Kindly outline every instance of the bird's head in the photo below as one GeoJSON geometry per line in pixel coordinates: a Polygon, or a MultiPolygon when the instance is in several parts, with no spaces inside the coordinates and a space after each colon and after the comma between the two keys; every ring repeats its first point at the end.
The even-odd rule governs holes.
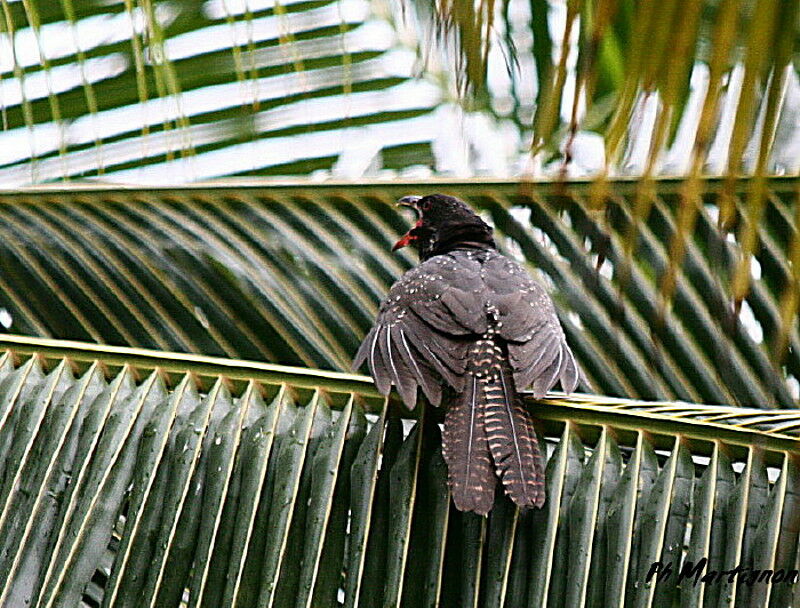
{"type": "Polygon", "coordinates": [[[418,196],[407,196],[400,199],[397,204],[414,209],[417,215],[417,223],[393,246],[393,251],[409,245],[415,248],[423,261],[433,256],[460,248],[491,249],[496,247],[492,234],[492,229],[462,201],[450,196],[439,194],[433,194],[422,197],[418,196]]]}

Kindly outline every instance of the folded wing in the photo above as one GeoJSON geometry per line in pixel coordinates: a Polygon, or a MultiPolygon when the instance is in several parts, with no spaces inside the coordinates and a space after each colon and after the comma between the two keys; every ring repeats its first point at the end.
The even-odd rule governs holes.
{"type": "Polygon", "coordinates": [[[467,350],[475,334],[481,335],[487,329],[480,264],[471,260],[445,255],[432,258],[409,271],[393,286],[383,303],[375,324],[364,340],[353,362],[353,367],[357,368],[366,360],[379,391],[385,394],[395,385],[405,404],[412,409],[416,403],[417,387],[421,388],[431,404],[439,405],[441,401],[441,378],[459,393],[463,390],[467,350]]]}
{"type": "Polygon", "coordinates": [[[459,393],[464,390],[466,362],[469,346],[492,325],[506,343],[514,384],[519,389],[532,388],[535,396],[540,399],[559,382],[566,392],[574,392],[580,381],[580,371],[574,356],[567,344],[552,302],[543,287],[534,281],[520,265],[495,252],[482,263],[463,255],[445,255],[433,257],[408,272],[393,286],[381,307],[376,323],[363,342],[354,360],[354,369],[366,361],[380,392],[387,394],[394,384],[408,407],[414,408],[419,387],[433,405],[441,403],[441,378],[459,393]]]}
{"type": "Polygon", "coordinates": [[[498,317],[498,329],[500,337],[506,340],[515,384],[519,391],[532,386],[535,398],[541,398],[560,381],[562,389],[566,392],[574,392],[580,381],[580,371],[574,356],[566,342],[564,334],[551,299],[542,286],[531,278],[517,262],[498,254],[485,263],[485,277],[489,302],[498,317]]]}

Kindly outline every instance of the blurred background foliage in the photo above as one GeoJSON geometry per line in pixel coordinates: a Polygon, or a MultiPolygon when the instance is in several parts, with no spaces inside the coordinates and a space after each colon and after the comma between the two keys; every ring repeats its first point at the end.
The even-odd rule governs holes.
{"type": "Polygon", "coordinates": [[[2,74],[3,136],[0,183],[11,186],[68,178],[95,177],[117,181],[174,183],[228,175],[299,175],[322,171],[345,175],[363,174],[380,154],[379,169],[431,164],[431,147],[439,129],[434,115],[442,97],[438,86],[413,79],[414,51],[400,43],[387,7],[372,7],[366,0],[278,2],[260,0],[154,1],[2,1],[2,74]]]}
{"type": "Polygon", "coordinates": [[[775,0],[642,1],[626,0],[518,0],[465,2],[456,0],[200,0],[2,0],[0,20],[0,102],[3,130],[0,143],[0,183],[7,186],[90,177],[137,183],[172,183],[235,175],[303,175],[344,177],[455,175],[544,176],[758,173],[795,174],[800,168],[800,86],[798,82],[798,3],[775,0]]]}

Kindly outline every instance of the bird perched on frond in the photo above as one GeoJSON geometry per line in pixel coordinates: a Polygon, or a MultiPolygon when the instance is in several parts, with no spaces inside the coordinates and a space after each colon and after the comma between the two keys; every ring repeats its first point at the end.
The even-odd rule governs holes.
{"type": "Polygon", "coordinates": [[[418,221],[395,245],[393,250],[410,245],[418,251],[420,263],[395,282],[382,304],[374,326],[368,333],[354,358],[354,369],[366,361],[380,393],[388,394],[393,384],[408,408],[415,407],[418,386],[432,405],[446,405],[443,435],[443,453],[448,469],[448,483],[457,509],[485,514],[492,509],[497,476],[513,502],[522,508],[542,505],[545,498],[543,460],[530,416],[523,405],[518,391],[532,386],[534,396],[539,399],[559,381],[566,392],[574,391],[581,375],[547,292],[517,263],[498,252],[490,227],[461,200],[438,193],[424,197],[408,196],[397,202],[416,210],[418,221]]]}

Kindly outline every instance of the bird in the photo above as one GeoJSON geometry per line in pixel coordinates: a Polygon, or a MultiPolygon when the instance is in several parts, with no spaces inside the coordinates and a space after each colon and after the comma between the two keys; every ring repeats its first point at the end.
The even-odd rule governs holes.
{"type": "Polygon", "coordinates": [[[442,435],[442,453],[448,469],[448,484],[456,509],[487,515],[493,506],[498,478],[510,499],[521,509],[543,506],[545,498],[543,455],[535,434],[533,420],[523,404],[520,391],[532,386],[534,398],[540,399],[559,382],[566,393],[575,391],[582,377],[547,291],[519,263],[498,251],[492,228],[463,201],[443,194],[404,197],[397,204],[415,210],[417,222],[392,248],[393,252],[407,245],[417,250],[420,262],[395,282],[381,304],[373,327],[368,331],[352,362],[356,371],[365,362],[380,394],[388,395],[393,385],[407,407],[414,409],[420,389],[431,405],[445,407],[442,435]]]}

